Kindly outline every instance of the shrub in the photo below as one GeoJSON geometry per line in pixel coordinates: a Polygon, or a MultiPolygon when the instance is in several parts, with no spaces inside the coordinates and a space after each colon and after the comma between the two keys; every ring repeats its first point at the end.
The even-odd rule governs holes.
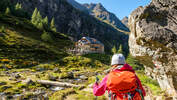
{"type": "Polygon", "coordinates": [[[46,42],[53,42],[53,40],[51,36],[48,32],[44,32],[41,36],[41,39],[46,42]]]}
{"type": "Polygon", "coordinates": [[[1,26],[1,28],[0,32],[5,33],[5,27],[3,26],[1,26]]]}
{"type": "Polygon", "coordinates": [[[10,9],[11,8],[7,7],[5,13],[5,14],[10,15],[11,13],[10,9]]]}

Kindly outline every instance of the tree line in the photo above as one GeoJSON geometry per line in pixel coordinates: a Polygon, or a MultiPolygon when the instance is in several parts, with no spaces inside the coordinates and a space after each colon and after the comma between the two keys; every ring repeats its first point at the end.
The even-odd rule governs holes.
{"type": "Polygon", "coordinates": [[[40,10],[39,12],[37,8],[36,7],[32,15],[31,20],[32,24],[38,28],[39,29],[47,31],[51,31],[49,30],[56,32],[57,30],[55,26],[55,21],[53,17],[51,21],[49,25],[48,18],[47,16],[44,18],[43,19],[40,13],[40,10]]]}

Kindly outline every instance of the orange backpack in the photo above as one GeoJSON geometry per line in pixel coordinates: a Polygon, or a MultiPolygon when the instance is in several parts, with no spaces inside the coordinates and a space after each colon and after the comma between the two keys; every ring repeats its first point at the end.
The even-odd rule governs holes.
{"type": "MultiPolygon", "coordinates": [[[[122,100],[141,100],[145,97],[142,97],[142,93],[141,90],[137,88],[139,88],[139,87],[137,83],[136,77],[135,73],[134,73],[130,71],[124,71],[118,72],[112,71],[108,74],[107,87],[109,91],[110,89],[111,93],[118,95],[118,94],[124,96],[124,99],[122,100]],[[140,91],[141,93],[139,93],[140,91]]],[[[118,96],[117,97],[118,99],[118,96]]]]}

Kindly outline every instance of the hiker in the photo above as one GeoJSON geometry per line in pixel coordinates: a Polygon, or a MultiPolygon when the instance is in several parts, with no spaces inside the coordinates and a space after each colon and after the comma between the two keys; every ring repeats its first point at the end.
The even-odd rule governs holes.
{"type": "Polygon", "coordinates": [[[97,82],[93,85],[93,94],[96,96],[100,96],[104,94],[106,90],[108,91],[109,99],[110,100],[144,100],[145,92],[139,79],[136,75],[134,70],[133,70],[131,66],[125,63],[125,57],[121,54],[117,54],[113,55],[111,63],[112,68],[108,75],[106,75],[103,79],[101,83],[97,82]]]}

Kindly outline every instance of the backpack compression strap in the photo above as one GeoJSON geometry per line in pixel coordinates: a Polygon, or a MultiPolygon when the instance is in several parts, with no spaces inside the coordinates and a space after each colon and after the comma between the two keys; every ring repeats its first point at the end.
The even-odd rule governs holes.
{"type": "Polygon", "coordinates": [[[141,90],[137,88],[136,91],[140,94],[141,98],[141,100],[144,100],[144,96],[143,95],[142,90],[141,90]]]}
{"type": "Polygon", "coordinates": [[[137,82],[138,88],[136,89],[135,90],[140,94],[141,98],[141,100],[144,100],[144,98],[141,88],[140,90],[140,86],[138,82],[137,80],[137,82]]]}
{"type": "Polygon", "coordinates": [[[117,94],[111,93],[113,92],[109,91],[108,96],[109,100],[117,100],[116,95],[117,94]]]}

